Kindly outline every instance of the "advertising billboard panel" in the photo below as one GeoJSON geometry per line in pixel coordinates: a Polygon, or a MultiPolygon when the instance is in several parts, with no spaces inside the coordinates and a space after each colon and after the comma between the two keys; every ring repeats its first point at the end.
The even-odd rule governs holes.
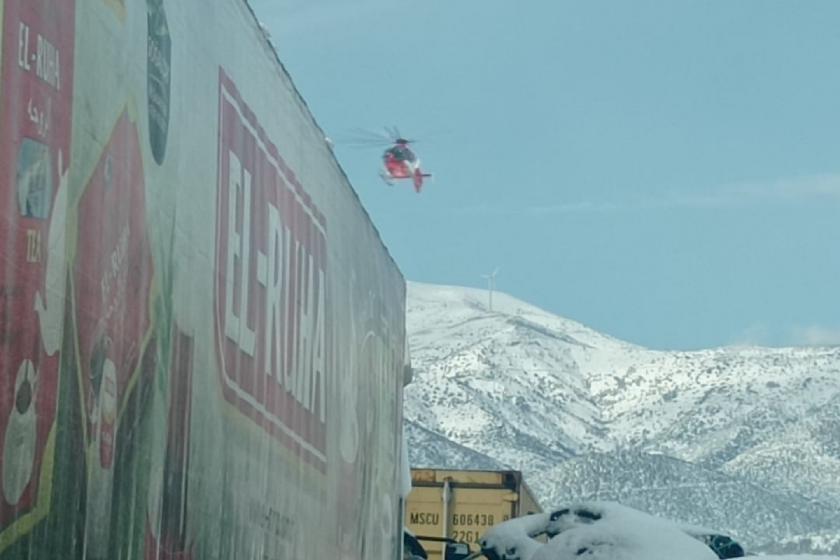
{"type": "Polygon", "coordinates": [[[401,540],[399,501],[402,389],[405,354],[405,283],[313,118],[243,0],[0,0],[0,73],[0,447],[0,560],[40,558],[248,559],[273,560],[303,557],[348,559],[396,558],[401,540]]]}

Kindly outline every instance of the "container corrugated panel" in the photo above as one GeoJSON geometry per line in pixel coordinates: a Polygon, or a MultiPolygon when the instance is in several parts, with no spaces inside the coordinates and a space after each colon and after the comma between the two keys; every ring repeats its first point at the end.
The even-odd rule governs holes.
{"type": "MultiPolygon", "coordinates": [[[[491,527],[513,517],[542,511],[517,471],[468,471],[425,469],[412,469],[412,477],[414,488],[408,498],[406,508],[406,525],[416,536],[445,537],[468,543],[472,550],[477,550],[477,544],[482,534],[491,527]],[[448,491],[448,500],[444,499],[448,491]]],[[[426,541],[424,545],[431,558],[441,560],[443,545],[426,541]]]]}

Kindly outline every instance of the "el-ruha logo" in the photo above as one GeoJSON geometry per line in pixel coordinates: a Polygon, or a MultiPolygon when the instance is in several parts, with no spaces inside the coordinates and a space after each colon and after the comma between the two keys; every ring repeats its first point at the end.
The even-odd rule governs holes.
{"type": "Polygon", "coordinates": [[[220,118],[216,277],[216,336],[225,398],[309,463],[324,472],[326,467],[326,406],[327,377],[326,303],[327,247],[326,220],[299,183],[225,73],[220,71],[220,118]]]}

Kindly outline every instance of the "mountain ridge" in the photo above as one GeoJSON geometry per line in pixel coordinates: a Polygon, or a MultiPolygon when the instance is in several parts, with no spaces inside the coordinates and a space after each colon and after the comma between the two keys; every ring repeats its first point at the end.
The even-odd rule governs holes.
{"type": "MultiPolygon", "coordinates": [[[[788,536],[840,528],[840,516],[831,517],[840,507],[840,348],[785,348],[729,347],[689,351],[653,351],[600,333],[577,322],[557,316],[502,293],[494,292],[494,310],[486,309],[486,290],[409,283],[406,319],[416,380],[406,388],[406,417],[409,422],[506,467],[522,470],[539,496],[550,500],[559,496],[547,474],[565,480],[562,467],[570,468],[585,456],[598,457],[605,465],[632,451],[643,457],[665,456],[691,466],[688,470],[711,489],[718,476],[763,489],[764,502],[771,504],[755,527],[743,520],[728,528],[756,543],[777,541],[784,526],[788,536]],[[820,514],[809,517],[807,507],[820,514]],[[785,514],[794,516],[785,526],[785,514]]],[[[444,465],[446,454],[425,461],[422,446],[412,452],[413,465],[458,467],[457,463],[444,465]]],[[[711,503],[703,505],[705,519],[720,523],[711,503]]],[[[639,466],[665,468],[663,460],[639,460],[639,466]]],[[[681,513],[687,522],[699,522],[687,508],[681,513]]],[[[622,483],[628,488],[641,483],[627,476],[622,483]]]]}

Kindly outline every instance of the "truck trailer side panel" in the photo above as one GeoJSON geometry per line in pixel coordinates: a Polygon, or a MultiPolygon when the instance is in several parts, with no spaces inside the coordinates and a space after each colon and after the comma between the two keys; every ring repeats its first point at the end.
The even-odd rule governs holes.
{"type": "Polygon", "coordinates": [[[284,559],[288,558],[393,559],[400,546],[399,475],[403,367],[405,359],[405,283],[319,129],[244,0],[0,0],[0,450],[0,560],[67,558],[108,559],[284,559]]]}

